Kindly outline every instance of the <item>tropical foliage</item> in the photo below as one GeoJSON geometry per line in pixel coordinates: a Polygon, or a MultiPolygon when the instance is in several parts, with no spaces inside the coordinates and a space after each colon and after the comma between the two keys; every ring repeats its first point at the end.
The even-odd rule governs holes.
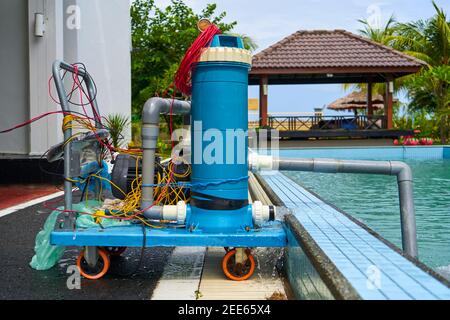
{"type": "Polygon", "coordinates": [[[170,5],[163,9],[158,8],[153,0],[135,0],[131,7],[132,33],[132,91],[133,113],[139,116],[143,105],[148,98],[157,95],[162,96],[172,94],[173,77],[184,54],[198,35],[197,23],[199,19],[204,18],[210,19],[214,23],[224,32],[231,30],[237,22],[226,23],[222,21],[226,17],[226,12],[216,13],[216,4],[210,4],[198,14],[196,13],[181,0],[172,0],[170,5]]]}
{"type": "MultiPolygon", "coordinates": [[[[408,114],[418,117],[409,117],[405,114],[402,121],[398,114],[396,124],[406,123],[414,118],[420,119],[422,129],[428,128],[436,135],[436,126],[437,124],[440,139],[442,143],[448,143],[450,131],[450,69],[449,65],[450,59],[450,23],[445,12],[432,1],[435,11],[435,15],[428,19],[405,23],[397,23],[392,16],[383,28],[374,28],[365,21],[361,21],[365,28],[359,31],[362,35],[382,44],[390,46],[425,62],[427,65],[420,73],[397,80],[395,86],[397,90],[406,90],[409,100],[407,107],[408,114]],[[430,123],[425,124],[426,120],[430,123]]],[[[377,87],[375,91],[382,91],[384,87],[377,87]]]]}
{"type": "Polygon", "coordinates": [[[423,110],[427,111],[433,120],[439,122],[439,132],[441,143],[447,143],[449,138],[450,112],[450,21],[448,21],[446,13],[433,2],[436,13],[432,18],[408,23],[403,23],[396,26],[396,36],[394,40],[394,47],[427,63],[427,67],[420,73],[409,78],[405,83],[410,100],[409,107],[410,111],[423,110]]]}
{"type": "MultiPolygon", "coordinates": [[[[140,119],[143,105],[147,99],[153,96],[169,97],[173,95],[173,86],[174,76],[186,51],[198,36],[197,22],[202,18],[208,19],[219,27],[221,31],[229,33],[236,25],[235,20],[228,23],[224,21],[226,16],[226,12],[217,12],[217,4],[208,4],[200,13],[196,13],[181,0],[171,0],[170,5],[162,9],[157,7],[154,0],[133,0],[131,7],[132,39],[132,90],[133,140],[135,144],[139,144],[139,137],[135,136],[140,132],[140,119]]],[[[250,50],[255,50],[257,46],[253,39],[245,35],[240,35],[243,39],[245,47],[250,50]]],[[[180,117],[174,117],[174,126],[177,127],[181,122],[180,117]]],[[[162,132],[168,137],[167,132],[162,132]]]]}

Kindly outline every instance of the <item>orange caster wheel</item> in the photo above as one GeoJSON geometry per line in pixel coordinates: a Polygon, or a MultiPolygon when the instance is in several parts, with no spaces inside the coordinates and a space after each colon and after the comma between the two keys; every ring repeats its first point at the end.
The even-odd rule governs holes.
{"type": "Polygon", "coordinates": [[[128,248],[126,247],[102,247],[102,248],[106,253],[112,257],[117,257],[121,256],[123,252],[128,248]]]}
{"type": "Polygon", "coordinates": [[[249,279],[253,275],[255,268],[255,260],[253,256],[248,249],[245,250],[241,248],[233,249],[228,251],[224,257],[222,263],[222,267],[223,271],[227,278],[236,281],[243,281],[249,279]]]}
{"type": "Polygon", "coordinates": [[[82,276],[88,279],[93,280],[99,279],[104,276],[107,272],[110,266],[110,260],[108,254],[104,250],[98,249],[98,259],[95,266],[90,266],[87,261],[85,257],[85,250],[81,251],[77,259],[77,266],[79,271],[82,276]]]}

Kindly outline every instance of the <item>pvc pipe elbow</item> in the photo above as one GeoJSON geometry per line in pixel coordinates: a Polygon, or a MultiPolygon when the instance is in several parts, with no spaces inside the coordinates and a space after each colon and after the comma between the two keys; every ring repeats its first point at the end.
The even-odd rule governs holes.
{"type": "Polygon", "coordinates": [[[413,182],[413,178],[412,171],[409,165],[404,162],[398,161],[390,161],[391,167],[391,174],[393,175],[397,175],[397,178],[398,182],[409,181],[413,182]]]}
{"type": "Polygon", "coordinates": [[[177,100],[173,99],[166,99],[157,97],[153,97],[148,99],[144,105],[142,115],[142,119],[144,124],[159,124],[159,118],[160,114],[166,113],[170,112],[171,107],[172,109],[172,114],[189,114],[191,111],[191,107],[190,102],[177,100]]]}

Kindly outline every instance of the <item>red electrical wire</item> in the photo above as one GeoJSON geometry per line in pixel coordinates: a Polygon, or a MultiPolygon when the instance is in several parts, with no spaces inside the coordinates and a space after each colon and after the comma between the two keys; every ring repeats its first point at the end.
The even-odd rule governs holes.
{"type": "MultiPolygon", "coordinates": [[[[5,133],[7,133],[25,126],[30,124],[47,116],[54,114],[58,114],[71,115],[72,113],[73,112],[57,111],[54,111],[50,112],[44,113],[29,120],[23,123],[17,125],[11,128],[4,130],[0,131],[0,134],[5,133]]],[[[86,119],[93,120],[93,119],[88,117],[84,118],[83,117],[81,118],[86,119]]]]}
{"type": "Polygon", "coordinates": [[[178,90],[182,93],[186,95],[190,95],[192,90],[191,75],[192,77],[192,69],[199,60],[203,50],[205,47],[209,47],[214,36],[221,33],[220,29],[212,23],[206,30],[201,33],[186,52],[185,56],[181,62],[177,72],[175,76],[175,85],[178,90]]]}
{"type": "MultiPolygon", "coordinates": [[[[204,48],[209,47],[215,35],[222,33],[216,25],[210,24],[197,38],[186,52],[175,75],[175,81],[174,79],[175,88],[185,95],[191,95],[192,89],[192,69],[199,60],[204,48]]],[[[170,118],[169,125],[170,137],[172,138],[173,128],[173,113],[172,111],[176,93],[174,89],[169,114],[170,118]]],[[[169,178],[169,184],[173,177],[173,171],[169,178]]],[[[172,148],[174,148],[174,142],[171,138],[172,148]]]]}

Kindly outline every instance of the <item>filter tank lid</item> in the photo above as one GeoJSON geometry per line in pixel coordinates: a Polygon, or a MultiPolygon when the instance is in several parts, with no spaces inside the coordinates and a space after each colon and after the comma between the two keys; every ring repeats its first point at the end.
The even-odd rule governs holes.
{"type": "Polygon", "coordinates": [[[213,39],[209,48],[205,48],[201,56],[199,62],[238,62],[245,63],[251,65],[252,61],[252,55],[250,51],[245,49],[242,39],[239,37],[231,35],[216,35],[213,39]]]}

